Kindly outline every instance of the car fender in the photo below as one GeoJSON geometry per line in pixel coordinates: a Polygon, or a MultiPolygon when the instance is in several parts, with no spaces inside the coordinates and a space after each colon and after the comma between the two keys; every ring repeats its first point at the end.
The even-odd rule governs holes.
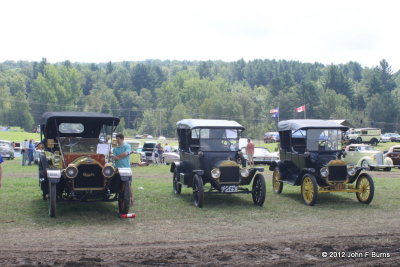
{"type": "Polygon", "coordinates": [[[279,165],[279,162],[275,161],[272,161],[269,167],[269,170],[272,171],[279,165]]]}
{"type": "Polygon", "coordinates": [[[360,158],[357,163],[356,166],[362,167],[361,166],[361,164],[363,160],[366,160],[367,161],[369,165],[375,165],[374,162],[371,157],[367,156],[363,156],[365,157],[360,158]]]}
{"type": "Polygon", "coordinates": [[[391,158],[387,157],[385,157],[384,160],[384,164],[387,165],[393,166],[393,160],[391,158]]]}

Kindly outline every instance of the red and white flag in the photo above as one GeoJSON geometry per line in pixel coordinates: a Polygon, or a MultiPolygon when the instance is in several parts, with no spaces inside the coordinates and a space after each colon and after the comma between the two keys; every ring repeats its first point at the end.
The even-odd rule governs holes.
{"type": "Polygon", "coordinates": [[[305,110],[305,105],[301,106],[297,108],[296,107],[296,112],[304,112],[305,110]]]}

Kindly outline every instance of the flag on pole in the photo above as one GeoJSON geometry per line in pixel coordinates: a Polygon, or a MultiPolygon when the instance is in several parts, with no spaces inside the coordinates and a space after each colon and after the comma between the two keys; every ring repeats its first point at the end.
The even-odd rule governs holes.
{"type": "Polygon", "coordinates": [[[279,108],[274,108],[276,109],[271,109],[270,111],[271,115],[273,113],[279,113],[279,108]]]}
{"type": "Polygon", "coordinates": [[[301,106],[297,108],[296,107],[296,112],[305,112],[305,105],[304,105],[302,106],[301,106]]]}

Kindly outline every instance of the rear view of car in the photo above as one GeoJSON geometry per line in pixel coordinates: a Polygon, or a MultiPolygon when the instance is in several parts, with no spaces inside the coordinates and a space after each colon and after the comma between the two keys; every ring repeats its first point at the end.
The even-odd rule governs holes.
{"type": "Polygon", "coordinates": [[[275,143],[280,141],[279,134],[278,132],[268,132],[264,134],[264,142],[267,143],[275,143]]]}
{"type": "Polygon", "coordinates": [[[12,146],[10,141],[2,140],[0,140],[0,154],[3,158],[12,159],[10,160],[14,159],[14,150],[12,146]]]}

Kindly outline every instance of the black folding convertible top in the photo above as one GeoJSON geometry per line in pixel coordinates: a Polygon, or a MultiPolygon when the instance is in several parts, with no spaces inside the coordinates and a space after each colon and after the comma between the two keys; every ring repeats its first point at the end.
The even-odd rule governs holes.
{"type": "Polygon", "coordinates": [[[92,112],[47,112],[42,115],[39,121],[41,130],[44,135],[47,139],[51,138],[55,138],[59,135],[60,136],[72,136],[88,138],[98,138],[101,130],[104,125],[113,126],[117,126],[120,120],[120,119],[111,115],[107,114],[92,112]],[[61,123],[81,123],[84,127],[84,131],[81,133],[65,134],[58,132],[58,128],[61,123]]]}
{"type": "Polygon", "coordinates": [[[240,129],[244,130],[245,128],[241,125],[235,121],[227,120],[219,120],[199,119],[185,119],[181,120],[176,123],[178,129],[184,129],[205,128],[227,128],[240,129]]]}
{"type": "Polygon", "coordinates": [[[309,129],[339,129],[344,131],[348,131],[349,127],[339,124],[330,120],[307,119],[306,119],[301,119],[297,120],[292,120],[280,121],[278,124],[278,131],[296,131],[302,129],[304,130],[309,129]]]}

